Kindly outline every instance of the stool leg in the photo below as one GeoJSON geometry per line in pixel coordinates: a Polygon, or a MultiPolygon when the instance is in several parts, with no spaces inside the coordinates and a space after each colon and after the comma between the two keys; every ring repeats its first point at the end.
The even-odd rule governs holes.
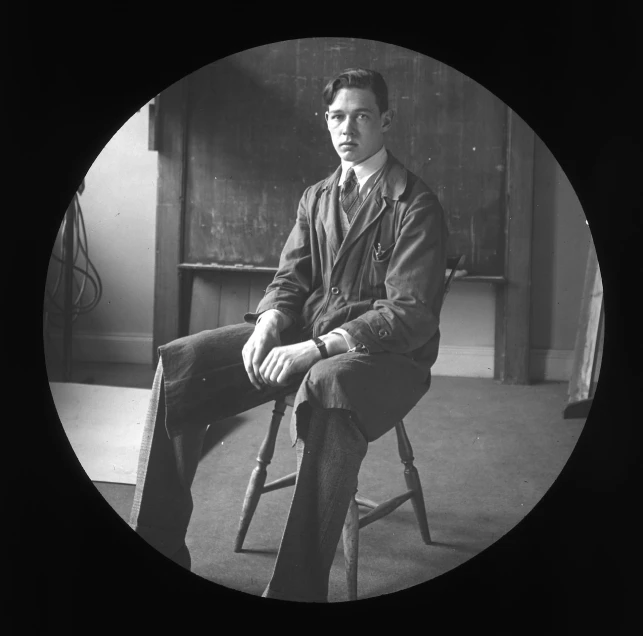
{"type": "Polygon", "coordinates": [[[414,491],[411,500],[424,543],[428,545],[431,544],[431,538],[427,518],[423,494],[418,472],[413,463],[414,460],[412,448],[402,420],[395,426],[398,442],[398,447],[401,460],[405,467],[404,473],[405,479],[408,489],[414,491]]]}
{"type": "Polygon", "coordinates": [[[348,510],[343,529],[343,540],[345,564],[348,593],[348,600],[351,601],[357,600],[357,581],[358,559],[359,535],[359,512],[358,505],[353,494],[350,501],[348,510]]]}
{"type": "Polygon", "coordinates": [[[272,461],[278,430],[286,408],[286,400],[276,400],[268,432],[261,445],[257,459],[257,464],[252,473],[245,495],[234,551],[238,553],[242,548],[247,532],[264,487],[267,475],[267,465],[272,461]]]}

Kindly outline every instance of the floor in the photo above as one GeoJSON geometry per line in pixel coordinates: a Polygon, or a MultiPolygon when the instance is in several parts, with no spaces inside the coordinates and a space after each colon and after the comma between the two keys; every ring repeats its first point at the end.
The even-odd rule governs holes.
{"type": "Polygon", "coordinates": [[[67,439],[84,471],[92,481],[136,485],[139,455],[151,394],[151,389],[99,385],[68,382],[49,382],[48,386],[53,399],[53,403],[67,439]]]}
{"type": "MultiPolygon", "coordinates": [[[[445,574],[479,554],[516,526],[535,506],[557,478],[573,450],[585,420],[563,420],[562,413],[567,400],[567,384],[547,383],[530,386],[508,386],[486,379],[435,377],[431,389],[405,421],[423,486],[433,544],[423,545],[410,503],[360,532],[358,596],[366,599],[399,591],[445,574]]],[[[270,577],[292,491],[288,489],[269,493],[260,502],[241,554],[234,553],[232,549],[245,488],[272,409],[267,404],[211,427],[193,489],[195,508],[187,538],[195,575],[234,590],[260,595],[270,577]]],[[[360,494],[379,502],[406,489],[393,432],[371,444],[360,474],[360,494]]],[[[72,377],[73,382],[149,389],[153,376],[152,367],[114,364],[76,364],[72,377]]],[[[95,486],[121,519],[128,519],[134,486],[95,481],[95,486]]],[[[291,472],[296,464],[286,425],[281,428],[269,475],[275,477],[291,472]]],[[[340,541],[331,577],[329,601],[345,601],[344,565],[340,541]]],[[[50,381],[63,379],[52,368],[50,381]]]]}

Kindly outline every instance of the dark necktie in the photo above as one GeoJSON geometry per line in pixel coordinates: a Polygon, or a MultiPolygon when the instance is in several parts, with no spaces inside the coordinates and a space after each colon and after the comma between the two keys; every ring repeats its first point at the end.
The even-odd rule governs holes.
{"type": "Polygon", "coordinates": [[[356,204],[359,197],[359,191],[358,182],[354,171],[351,167],[347,173],[346,179],[342,185],[340,197],[342,209],[347,215],[349,223],[351,222],[357,208],[356,204]]]}

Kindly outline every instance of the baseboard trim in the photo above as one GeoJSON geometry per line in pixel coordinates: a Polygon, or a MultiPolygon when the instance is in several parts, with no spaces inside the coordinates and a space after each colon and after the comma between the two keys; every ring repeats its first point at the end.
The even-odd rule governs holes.
{"type": "Polygon", "coordinates": [[[570,380],[573,363],[574,350],[546,349],[532,349],[530,353],[530,377],[532,381],[563,381],[567,382],[570,380]]]}
{"type": "MultiPolygon", "coordinates": [[[[494,346],[449,346],[445,345],[440,347],[438,359],[432,369],[432,374],[438,376],[454,376],[488,378],[494,378],[494,346]]],[[[531,349],[530,354],[530,378],[532,382],[547,381],[569,381],[573,360],[573,350],[539,349],[531,349]]]]}
{"type": "MultiPolygon", "coordinates": [[[[144,333],[110,333],[100,334],[81,332],[73,333],[72,344],[72,357],[74,361],[83,362],[100,362],[146,364],[153,364],[153,339],[152,334],[144,333]]],[[[62,352],[62,333],[53,332],[49,337],[57,352],[62,352]]]]}

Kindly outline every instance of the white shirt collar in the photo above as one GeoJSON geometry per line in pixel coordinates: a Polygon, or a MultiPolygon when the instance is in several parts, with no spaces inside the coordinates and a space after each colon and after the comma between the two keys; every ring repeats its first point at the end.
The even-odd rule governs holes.
{"type": "Polygon", "coordinates": [[[383,167],[387,160],[387,152],[384,144],[379,151],[364,161],[356,165],[353,165],[347,162],[342,162],[342,168],[338,186],[341,186],[346,178],[346,174],[350,168],[353,168],[358,181],[359,186],[361,190],[368,179],[375,173],[383,167]]]}

